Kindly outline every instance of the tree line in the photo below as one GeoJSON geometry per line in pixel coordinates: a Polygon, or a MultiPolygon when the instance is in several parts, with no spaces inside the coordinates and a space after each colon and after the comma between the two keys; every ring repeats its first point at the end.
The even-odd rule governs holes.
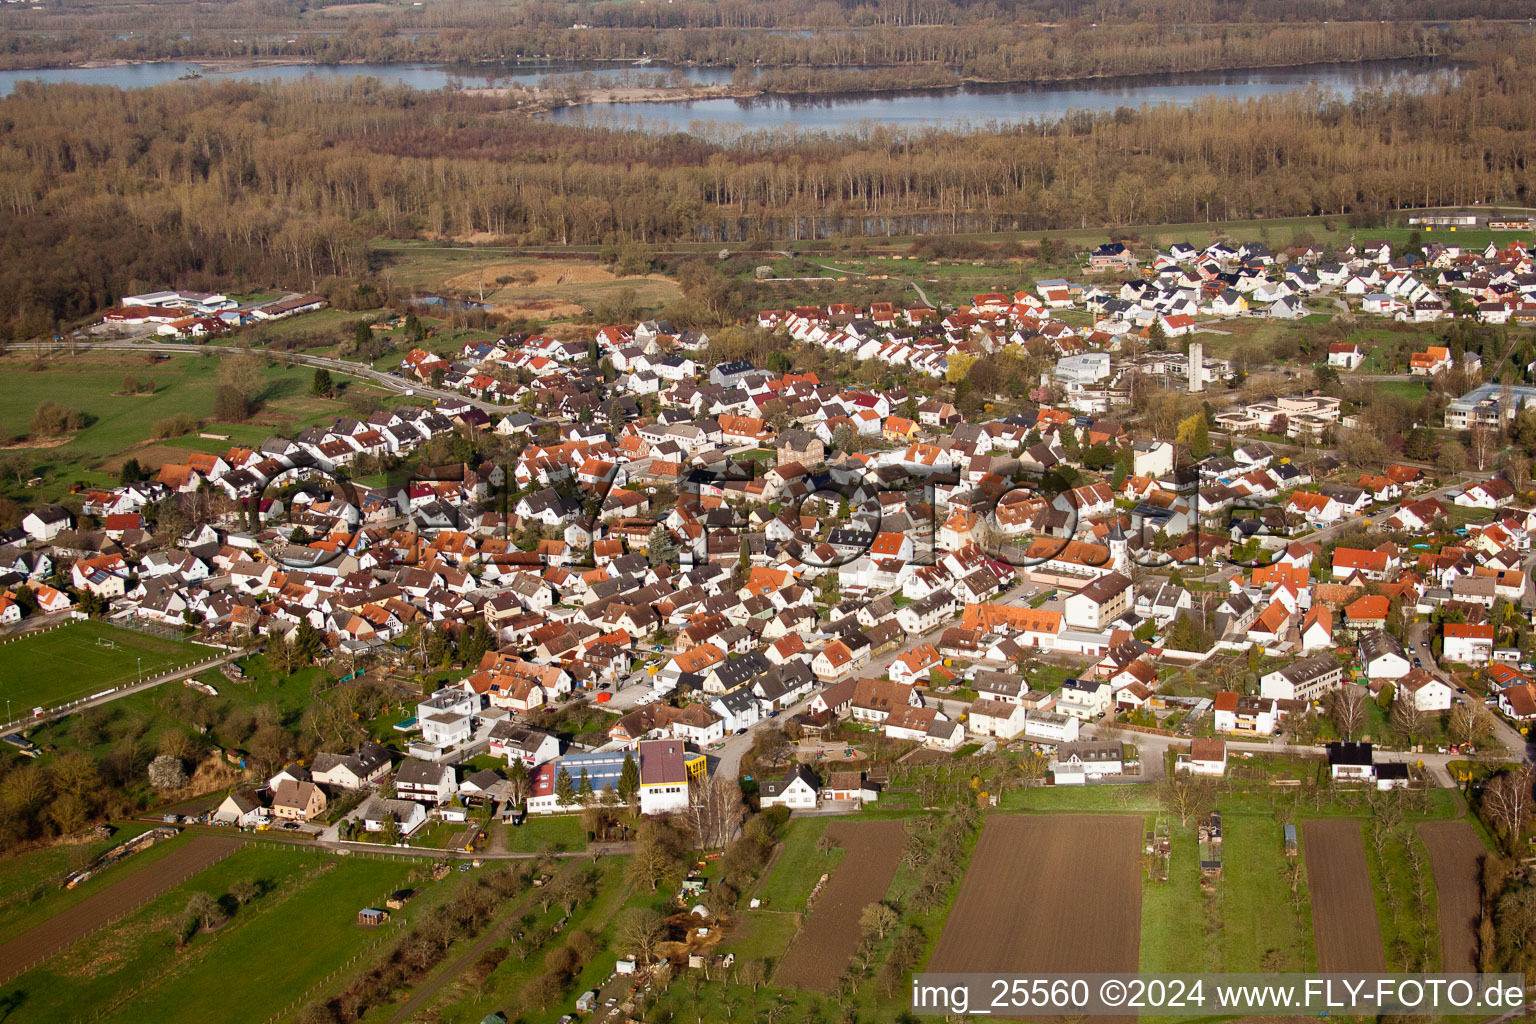
{"type": "Polygon", "coordinates": [[[327,34],[225,36],[223,27],[192,35],[92,31],[61,38],[53,34],[0,34],[0,66],[29,67],[108,60],[288,59],[321,63],[431,61],[463,66],[467,79],[491,74],[508,59],[546,57],[564,61],[634,61],[645,56],[668,64],[734,67],[749,75],[753,69],[819,69],[830,76],[851,67],[908,69],[910,73],[1002,82],[1036,81],[1446,55],[1502,30],[1471,23],[1438,23],[1432,27],[1406,20],[1192,25],[1158,20],[1141,20],[1091,27],[1042,25],[1014,17],[913,28],[891,25],[850,31],[846,25],[779,32],[726,28],[667,29],[614,27],[571,30],[568,14],[562,24],[506,25],[406,34],[395,24],[358,23],[350,31],[327,34]]]}
{"type": "Polygon", "coordinates": [[[1308,90],[1246,101],[1211,99],[1188,108],[1156,107],[973,130],[867,127],[842,135],[767,133],[726,141],[556,125],[518,113],[496,96],[417,92],[369,81],[321,84],[196,83],[136,91],[25,83],[0,104],[0,205],[9,223],[0,237],[0,338],[42,335],[108,306],[124,293],[153,288],[331,287],[343,302],[361,280],[373,296],[390,288],[389,269],[369,260],[368,241],[377,237],[493,237],[511,245],[694,241],[751,243],[852,235],[1059,229],[1309,215],[1360,215],[1416,206],[1529,201],[1533,171],[1526,157],[1536,139],[1531,39],[1514,38],[1489,62],[1423,88],[1363,92],[1350,99],[1308,90]]]}

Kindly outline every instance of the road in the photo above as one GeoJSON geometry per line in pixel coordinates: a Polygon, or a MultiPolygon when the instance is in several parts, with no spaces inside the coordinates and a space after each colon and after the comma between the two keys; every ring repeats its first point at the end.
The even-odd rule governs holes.
{"type": "MultiPolygon", "coordinates": [[[[1351,527],[1362,525],[1365,519],[1376,521],[1389,517],[1389,511],[1371,513],[1364,517],[1349,515],[1335,523],[1318,529],[1310,533],[1293,538],[1297,542],[1309,542],[1322,543],[1351,527]]],[[[1430,491],[1412,495],[1390,508],[1393,512],[1403,504],[1430,498],[1443,498],[1452,492],[1459,491],[1473,483],[1491,479],[1495,474],[1491,472],[1472,472],[1458,478],[1453,482],[1430,491]]]]}
{"type": "MultiPolygon", "coordinates": [[[[1084,735],[1091,738],[1110,739],[1134,744],[1138,749],[1144,770],[1149,764],[1162,765],[1169,749],[1175,745],[1187,747],[1190,737],[1172,736],[1113,729],[1106,732],[1101,725],[1084,727],[1084,735]]],[[[1402,762],[1411,763],[1421,762],[1434,773],[1440,786],[1453,789],[1455,785],[1446,766],[1452,760],[1467,760],[1468,755],[1378,750],[1374,753],[1376,763],[1402,762]]],[[[1226,745],[1229,756],[1235,752],[1246,752],[1318,757],[1326,757],[1326,747],[1227,739],[1226,745]]],[[[1143,774],[1143,781],[1156,781],[1161,772],[1143,774]]]]}

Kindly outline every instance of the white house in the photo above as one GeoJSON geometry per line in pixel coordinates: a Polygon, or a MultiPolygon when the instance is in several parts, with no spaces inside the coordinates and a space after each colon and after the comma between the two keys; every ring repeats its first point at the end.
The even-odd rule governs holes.
{"type": "Polygon", "coordinates": [[[270,816],[268,810],[251,791],[233,791],[221,802],[212,815],[212,821],[217,824],[228,824],[240,827],[254,827],[268,821],[270,816]]]}
{"type": "Polygon", "coordinates": [[[395,791],[398,798],[439,805],[447,803],[458,790],[456,770],[453,766],[408,757],[397,769],[395,779],[395,791]]]}
{"type": "Polygon", "coordinates": [[[1395,700],[1410,699],[1417,711],[1429,713],[1447,711],[1451,710],[1453,699],[1453,691],[1447,683],[1431,675],[1425,670],[1416,668],[1397,681],[1395,700]]]}
{"type": "Polygon", "coordinates": [[[1058,696],[1057,706],[1059,713],[1083,720],[1090,720],[1100,717],[1110,707],[1113,697],[1110,685],[1106,682],[1081,679],[1069,679],[1063,685],[1058,696]]]}
{"type": "Polygon", "coordinates": [[[815,772],[807,765],[798,764],[782,778],[763,781],[760,790],[760,802],[763,809],[775,806],[784,806],[792,809],[811,810],[816,808],[819,801],[820,781],[815,772]]]}
{"type": "Polygon", "coordinates": [[[1186,771],[1192,774],[1212,776],[1224,776],[1226,770],[1227,758],[1226,741],[1222,739],[1196,738],[1191,741],[1191,748],[1188,754],[1179,754],[1176,763],[1176,771],[1186,771]]]}
{"type": "Polygon", "coordinates": [[[1214,701],[1214,717],[1213,726],[1216,732],[1263,736],[1273,735],[1276,723],[1276,701],[1272,698],[1256,696],[1240,695],[1234,692],[1224,691],[1217,694],[1214,701]]]}
{"type": "Polygon", "coordinates": [[[449,747],[468,742],[473,732],[473,716],[479,709],[479,696],[471,691],[457,688],[444,688],[417,706],[417,717],[422,729],[422,736],[427,743],[441,747],[449,747]]]}
{"type": "Polygon", "coordinates": [[[1443,627],[1443,650],[1442,657],[1444,661],[1463,664],[1480,664],[1491,660],[1494,641],[1494,628],[1490,625],[1476,625],[1453,623],[1446,623],[1443,627]]]}
{"type": "Polygon", "coordinates": [[[71,517],[68,511],[56,505],[47,505],[34,510],[22,519],[21,524],[23,529],[32,540],[42,543],[50,542],[61,532],[71,525],[71,517]]]}
{"type": "Polygon", "coordinates": [[[1080,784],[1090,779],[1123,774],[1122,748],[1119,742],[1081,741],[1061,744],[1056,751],[1056,756],[1050,767],[1058,784],[1080,784]]]}
{"type": "Polygon", "coordinates": [[[374,795],[366,801],[358,815],[368,833],[378,833],[384,830],[386,821],[391,818],[397,823],[400,837],[407,838],[426,822],[427,814],[424,805],[410,800],[385,798],[374,795]]]}
{"type": "Polygon", "coordinates": [[[1407,675],[1412,667],[1402,643],[1394,636],[1381,630],[1372,630],[1361,635],[1358,644],[1359,658],[1369,678],[1395,680],[1407,675]]]}

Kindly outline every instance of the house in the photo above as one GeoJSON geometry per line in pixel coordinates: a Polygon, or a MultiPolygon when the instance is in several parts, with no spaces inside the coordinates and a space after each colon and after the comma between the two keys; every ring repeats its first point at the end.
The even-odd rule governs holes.
{"type": "Polygon", "coordinates": [[[1358,637],[1363,633],[1385,629],[1390,612],[1391,602],[1387,596],[1379,594],[1367,594],[1348,604],[1345,608],[1346,628],[1350,635],[1358,637]]]}
{"type": "Polygon", "coordinates": [[[1059,744],[1050,768],[1058,785],[1069,784],[1081,784],[1089,779],[1097,779],[1109,775],[1119,775],[1123,773],[1122,749],[1120,742],[1106,741],[1077,741],[1059,744]]]}
{"type": "Polygon", "coordinates": [[[1328,354],[1328,365],[1342,369],[1349,370],[1356,369],[1363,362],[1364,354],[1358,344],[1350,342],[1335,342],[1330,344],[1328,354]]]}
{"type": "Polygon", "coordinates": [[[46,505],[32,511],[22,519],[21,526],[29,538],[40,543],[49,543],[62,531],[69,528],[72,522],[71,514],[65,509],[56,505],[46,505]]]}
{"type": "Polygon", "coordinates": [[[311,768],[312,778],[315,782],[341,789],[355,791],[380,781],[390,771],[391,761],[389,751],[378,743],[370,741],[365,743],[354,754],[340,755],[323,752],[316,754],[311,768]]]}
{"type": "Polygon", "coordinates": [[[1358,656],[1368,678],[1395,680],[1404,677],[1412,666],[1401,641],[1391,634],[1381,630],[1375,630],[1361,634],[1358,643],[1358,656]]]}
{"type": "Polygon", "coordinates": [[[640,797],[641,812],[645,814],[669,813],[687,810],[690,805],[690,784],[705,779],[706,764],[704,755],[687,751],[681,739],[641,741],[637,746],[641,780],[640,797]]]}
{"type": "Polygon", "coordinates": [[[1088,583],[1065,599],[1066,623],[1072,627],[1094,630],[1102,630],[1129,610],[1134,593],[1131,579],[1122,573],[1114,572],[1088,583]]]}
{"type": "Polygon", "coordinates": [[[1450,369],[1453,363],[1449,348],[1438,346],[1430,346],[1423,352],[1415,352],[1410,356],[1409,371],[1410,375],[1431,376],[1444,370],[1450,369]]]}
{"type": "Polygon", "coordinates": [[[804,764],[797,764],[782,778],[763,781],[760,790],[760,806],[765,809],[775,806],[784,806],[792,809],[811,810],[818,806],[821,783],[813,769],[804,764]]]}
{"type": "Polygon", "coordinates": [[[1011,703],[983,698],[975,701],[967,708],[967,724],[969,732],[978,737],[995,737],[1002,741],[1013,740],[1024,733],[1028,718],[1028,713],[1021,703],[1011,703]]]}
{"type": "Polygon", "coordinates": [[[284,820],[307,821],[323,812],[326,805],[326,797],[324,791],[312,782],[284,779],[274,790],[271,810],[273,817],[284,820]]]}
{"type": "Polygon", "coordinates": [[[432,745],[446,748],[468,742],[472,735],[473,716],[480,708],[480,696],[471,690],[449,687],[438,691],[417,706],[417,717],[421,725],[423,740],[432,745]]]}
{"type": "Polygon", "coordinates": [[[1375,774],[1373,762],[1372,744],[1367,742],[1330,742],[1326,746],[1331,779],[1338,781],[1362,781],[1374,779],[1375,774]]]}
{"type": "Polygon", "coordinates": [[[853,771],[829,772],[828,782],[822,787],[821,794],[823,800],[834,804],[851,802],[858,804],[878,801],[879,787],[868,780],[863,772],[853,771]]]}
{"type": "Polygon", "coordinates": [[[851,715],[857,721],[876,724],[883,723],[892,712],[902,707],[923,707],[923,699],[916,687],[885,680],[861,678],[855,682],[849,705],[851,715]]]}
{"type": "Polygon", "coordinates": [[[825,445],[823,441],[807,431],[798,429],[789,429],[778,434],[774,443],[778,465],[797,463],[810,467],[818,466],[825,461],[825,445]]]}
{"type": "Polygon", "coordinates": [[[1226,741],[1218,738],[1196,738],[1191,741],[1190,752],[1178,755],[1175,770],[1188,772],[1192,774],[1221,777],[1225,774],[1227,759],[1226,741]]]}
{"type": "Polygon", "coordinates": [[[1214,714],[1213,727],[1217,732],[1259,736],[1274,735],[1277,719],[1277,702],[1272,698],[1239,694],[1229,691],[1217,692],[1214,702],[1214,714]]]}
{"type": "Polygon", "coordinates": [[[531,769],[558,757],[560,752],[560,741],[556,735],[504,719],[493,727],[488,737],[488,751],[494,756],[504,757],[509,765],[518,760],[531,769]]]}
{"type": "Polygon", "coordinates": [[[376,795],[369,798],[359,810],[358,817],[363,823],[366,832],[375,834],[384,831],[388,820],[394,820],[401,838],[407,838],[428,821],[425,805],[409,800],[384,798],[376,795]]]}
{"type": "Polygon", "coordinates": [[[1085,721],[1102,717],[1110,707],[1113,699],[1113,688],[1106,682],[1082,679],[1068,679],[1063,684],[1058,696],[1057,709],[1060,713],[1085,721]]]}
{"type": "Polygon", "coordinates": [[[1281,700],[1314,701],[1320,699],[1323,693],[1340,685],[1343,677],[1341,665],[1331,654],[1320,654],[1295,662],[1260,678],[1260,696],[1281,700]]]}
{"type": "Polygon", "coordinates": [[[1494,627],[1490,625],[1481,625],[1445,623],[1443,627],[1443,644],[1442,657],[1444,661],[1463,664],[1479,664],[1488,662],[1492,657],[1494,641],[1494,627]]]}
{"type": "Polygon", "coordinates": [[[269,818],[269,811],[250,790],[231,791],[213,813],[211,819],[215,824],[227,824],[239,827],[255,827],[266,822],[269,818]]]}
{"type": "Polygon", "coordinates": [[[394,786],[397,797],[438,806],[447,803],[458,790],[456,769],[452,766],[408,757],[397,769],[394,786]]]}
{"type": "Polygon", "coordinates": [[[956,750],[964,740],[965,731],[959,723],[951,720],[936,708],[901,706],[892,709],[883,721],[883,731],[889,739],[916,742],[930,748],[942,750],[956,750]]]}
{"type": "Polygon", "coordinates": [[[1420,668],[1415,668],[1397,681],[1394,700],[1409,699],[1418,711],[1427,713],[1449,711],[1453,701],[1453,691],[1449,685],[1420,668]]]}

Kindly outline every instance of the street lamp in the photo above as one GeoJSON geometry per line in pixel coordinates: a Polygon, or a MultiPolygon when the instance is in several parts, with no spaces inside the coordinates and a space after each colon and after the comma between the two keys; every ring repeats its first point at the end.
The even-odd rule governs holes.
{"type": "Polygon", "coordinates": [[[136,658],[138,666],[138,682],[142,685],[142,655],[136,658]]]}

